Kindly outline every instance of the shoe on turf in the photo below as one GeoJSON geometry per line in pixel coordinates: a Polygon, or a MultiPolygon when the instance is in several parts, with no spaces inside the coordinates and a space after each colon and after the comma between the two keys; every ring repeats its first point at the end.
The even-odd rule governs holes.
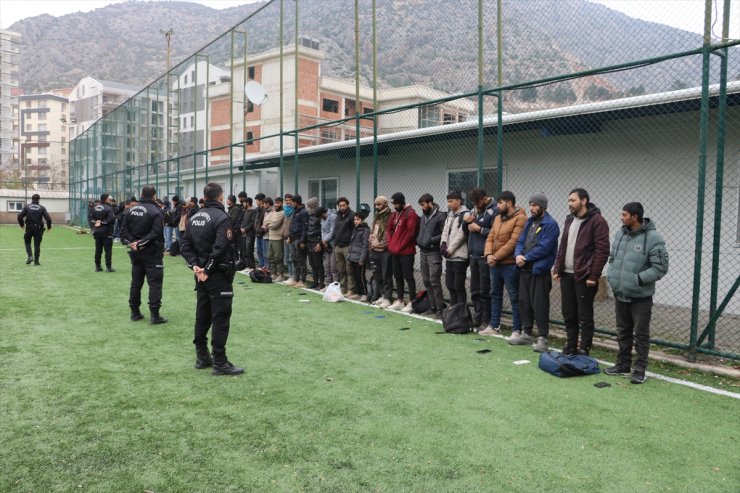
{"type": "Polygon", "coordinates": [[[109,273],[113,273],[117,271],[111,267],[107,267],[106,270],[109,273]]]}
{"type": "Polygon", "coordinates": [[[347,295],[345,298],[349,300],[357,301],[360,299],[360,295],[356,294],[351,294],[353,295],[347,295]]]}
{"type": "Polygon", "coordinates": [[[632,373],[630,379],[630,383],[635,384],[641,384],[645,382],[646,380],[645,370],[635,369],[632,373]]]}
{"type": "Polygon", "coordinates": [[[617,365],[603,369],[603,373],[614,376],[619,375],[626,375],[630,374],[630,367],[624,367],[617,365]]]}
{"type": "Polygon", "coordinates": [[[294,288],[298,288],[298,289],[307,287],[305,286],[307,285],[303,282],[301,280],[293,285],[294,288]]]}
{"type": "Polygon", "coordinates": [[[411,302],[410,301],[407,305],[400,309],[401,312],[406,313],[412,313],[413,311],[413,307],[411,302]]]}
{"type": "Polygon", "coordinates": [[[498,335],[502,334],[500,328],[496,328],[489,325],[483,330],[477,333],[481,335],[492,336],[498,335]]]}
{"type": "Polygon", "coordinates": [[[361,302],[367,302],[368,300],[367,295],[362,295],[359,300],[361,302]]]}
{"type": "Polygon", "coordinates": [[[522,334],[521,333],[520,331],[512,331],[511,335],[506,339],[509,344],[512,345],[518,345],[522,334]]]}
{"type": "Polygon", "coordinates": [[[398,300],[392,304],[388,307],[391,310],[399,310],[403,308],[404,308],[405,304],[400,300],[398,300]]]}
{"type": "Polygon", "coordinates": [[[389,309],[391,305],[391,304],[390,300],[383,298],[381,298],[382,300],[380,304],[377,306],[382,309],[389,309]]]}
{"type": "Polygon", "coordinates": [[[27,265],[32,263],[33,261],[33,257],[28,257],[26,261],[26,263],[27,265]]]}
{"type": "Polygon", "coordinates": [[[103,270],[101,266],[96,266],[95,271],[98,272],[102,272],[103,270]]]}
{"type": "Polygon", "coordinates": [[[381,296],[381,297],[374,301],[373,304],[375,306],[380,306],[385,300],[385,298],[381,296]]]}
{"type": "Polygon", "coordinates": [[[285,280],[285,285],[288,286],[293,286],[297,283],[296,282],[295,280],[291,278],[286,281],[285,280]]]}
{"type": "Polygon", "coordinates": [[[548,351],[549,349],[547,342],[547,338],[545,337],[538,337],[536,342],[532,345],[534,353],[535,352],[543,353],[548,351]]]}
{"type": "Polygon", "coordinates": [[[138,321],[144,319],[144,316],[139,309],[135,309],[137,310],[132,310],[131,313],[130,317],[131,321],[138,321]]]}
{"type": "Polygon", "coordinates": [[[216,363],[214,360],[213,365],[212,375],[216,376],[231,375],[239,375],[244,373],[244,369],[239,367],[235,367],[231,362],[227,361],[220,363],[216,363]]]}

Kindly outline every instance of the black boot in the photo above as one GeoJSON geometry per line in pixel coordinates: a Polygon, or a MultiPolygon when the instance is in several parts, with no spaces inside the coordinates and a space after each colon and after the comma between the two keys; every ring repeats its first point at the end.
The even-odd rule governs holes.
{"type": "Polygon", "coordinates": [[[106,270],[108,273],[112,273],[116,271],[110,266],[108,266],[107,265],[106,270]]]}
{"type": "Polygon", "coordinates": [[[98,272],[102,272],[103,270],[101,266],[100,265],[96,265],[95,271],[98,272]]]}
{"type": "Polygon", "coordinates": [[[132,308],[131,311],[131,315],[130,317],[131,321],[138,321],[144,319],[144,315],[141,312],[139,308],[132,308]]]}
{"type": "Polygon", "coordinates": [[[28,265],[32,263],[33,261],[33,257],[29,256],[26,261],[27,266],[28,265]]]}
{"type": "Polygon", "coordinates": [[[167,323],[167,318],[160,316],[159,312],[159,308],[151,308],[150,311],[150,324],[154,325],[167,323]]]}
{"type": "Polygon", "coordinates": [[[235,367],[231,362],[229,362],[225,355],[218,357],[214,356],[213,365],[212,375],[216,376],[229,375],[239,375],[244,373],[244,369],[239,367],[235,367]]]}
{"type": "Polygon", "coordinates": [[[210,354],[206,345],[201,347],[196,347],[196,361],[194,367],[197,369],[204,369],[213,366],[213,362],[210,354]]]}

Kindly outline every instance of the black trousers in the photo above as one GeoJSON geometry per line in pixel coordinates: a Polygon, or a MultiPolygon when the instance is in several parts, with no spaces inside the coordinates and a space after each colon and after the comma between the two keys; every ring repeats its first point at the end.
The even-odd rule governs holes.
{"type": "Polygon", "coordinates": [[[470,281],[471,299],[473,306],[473,321],[482,324],[489,325],[491,318],[491,295],[490,268],[487,263],[485,258],[479,257],[471,257],[470,264],[471,277],[470,281]]]}
{"type": "Polygon", "coordinates": [[[40,261],[39,260],[40,252],[40,243],[41,245],[44,229],[28,229],[27,227],[24,237],[25,246],[28,258],[33,257],[36,262],[40,261]],[[34,249],[34,253],[32,256],[31,244],[31,240],[33,237],[34,249]]]}
{"type": "Polygon", "coordinates": [[[205,282],[198,282],[196,277],[196,287],[197,297],[195,317],[194,343],[196,348],[207,347],[208,341],[207,336],[210,328],[212,340],[211,344],[213,357],[216,363],[224,363],[226,359],[225,348],[230,328],[230,318],[232,313],[233,287],[234,272],[213,271],[205,282]]]}
{"type": "Polygon", "coordinates": [[[408,287],[409,297],[409,301],[412,301],[417,294],[414,273],[414,261],[415,255],[411,254],[407,255],[391,255],[392,261],[393,277],[394,275],[398,299],[399,300],[404,300],[404,280],[408,287]]]}
{"type": "Polygon", "coordinates": [[[465,284],[468,264],[468,260],[456,261],[450,261],[448,258],[445,263],[446,265],[445,276],[446,286],[449,292],[450,305],[454,305],[460,303],[467,303],[467,296],[465,284]]]}
{"type": "Polygon", "coordinates": [[[521,270],[519,278],[519,304],[522,329],[524,333],[531,335],[535,323],[536,323],[539,337],[548,337],[549,331],[550,293],[552,285],[552,279],[550,274],[540,275],[533,275],[531,271],[527,270],[521,270]]]}
{"type": "Polygon", "coordinates": [[[111,236],[105,235],[94,235],[95,243],[95,265],[100,268],[101,264],[101,257],[104,249],[105,253],[105,261],[106,267],[110,268],[112,265],[112,250],[113,240],[111,236]]]}
{"type": "Polygon", "coordinates": [[[294,280],[297,282],[306,282],[307,274],[307,247],[301,248],[299,244],[295,244],[294,267],[294,280]]]}
{"type": "Polygon", "coordinates": [[[255,240],[255,234],[252,232],[244,235],[244,256],[246,263],[247,268],[254,269],[256,265],[255,260],[254,254],[255,240]]]}
{"type": "Polygon", "coordinates": [[[592,345],[594,332],[594,311],[593,304],[598,288],[598,284],[592,287],[586,286],[586,280],[576,281],[573,274],[564,273],[560,278],[561,292],[561,304],[567,337],[566,350],[580,349],[586,351],[590,351],[592,345]],[[580,332],[580,346],[578,342],[580,332]]]}
{"type": "Polygon", "coordinates": [[[149,289],[149,300],[148,304],[150,309],[159,309],[161,305],[163,278],[163,258],[160,254],[152,253],[139,253],[132,251],[129,254],[132,266],[129,305],[132,310],[138,310],[141,304],[141,291],[146,278],[149,289]]]}
{"type": "Polygon", "coordinates": [[[633,341],[637,355],[634,368],[644,371],[647,367],[650,343],[650,325],[653,302],[649,300],[638,302],[628,303],[615,300],[616,325],[618,330],[618,338],[619,350],[617,358],[617,366],[626,368],[631,366],[633,341]]]}
{"type": "Polygon", "coordinates": [[[313,281],[320,285],[324,283],[324,263],[323,265],[324,251],[321,247],[318,252],[314,251],[315,247],[322,244],[321,243],[313,242],[308,242],[306,247],[311,268],[313,281]]]}
{"type": "Polygon", "coordinates": [[[381,252],[370,250],[369,255],[369,259],[373,268],[373,274],[377,288],[377,292],[374,299],[369,301],[375,301],[381,297],[390,300],[392,296],[393,284],[393,271],[390,252],[385,251],[381,252]]]}
{"type": "Polygon", "coordinates": [[[366,276],[366,270],[365,265],[361,265],[357,262],[352,262],[350,261],[348,265],[349,269],[348,275],[352,277],[355,287],[356,287],[355,294],[362,296],[367,295],[366,276]]]}

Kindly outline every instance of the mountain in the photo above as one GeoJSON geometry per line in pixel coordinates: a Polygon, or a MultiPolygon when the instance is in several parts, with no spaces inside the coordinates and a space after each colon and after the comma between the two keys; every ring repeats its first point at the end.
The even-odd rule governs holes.
{"type": "MultiPolygon", "coordinates": [[[[204,46],[210,62],[227,67],[231,36],[216,38],[254,12],[253,18],[239,26],[248,32],[249,54],[278,46],[279,2],[250,4],[218,11],[199,4],[171,1],[161,2],[127,1],[84,13],[72,14],[57,18],[45,14],[19,21],[9,28],[22,34],[20,84],[28,93],[75,85],[85,75],[144,87],[166,71],[166,44],[163,31],[174,29],[171,58],[173,67],[204,46]]],[[[514,0],[503,2],[503,80],[505,85],[699,48],[702,36],[659,24],[638,20],[585,0],[514,0]]],[[[379,84],[385,87],[421,83],[452,93],[474,91],[477,87],[477,1],[471,0],[378,0],[377,24],[379,84]]],[[[543,100],[556,101],[604,99],[617,95],[649,93],[700,84],[701,56],[693,56],[640,69],[519,91],[515,99],[523,105],[543,100]]],[[[318,41],[326,54],[321,73],[342,78],[354,77],[354,3],[349,0],[300,0],[299,5],[300,35],[318,41]]],[[[484,0],[484,87],[496,86],[496,0],[484,0]]],[[[365,83],[372,79],[371,0],[360,0],[361,75],[365,83]]],[[[294,2],[285,2],[285,44],[294,41],[294,2]]],[[[242,53],[241,35],[236,35],[236,53],[242,53]]]]}

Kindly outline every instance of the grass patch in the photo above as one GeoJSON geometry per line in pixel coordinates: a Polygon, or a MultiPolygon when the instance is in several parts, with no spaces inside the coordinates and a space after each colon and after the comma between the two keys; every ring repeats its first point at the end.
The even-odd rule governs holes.
{"type": "Polygon", "coordinates": [[[116,244],[113,261],[118,273],[94,273],[92,237],[57,227],[44,237],[40,267],[26,266],[20,228],[1,227],[0,232],[0,267],[2,271],[2,338],[0,342],[0,404],[4,420],[0,432],[0,491],[136,491],[175,492],[212,491],[420,492],[441,491],[737,491],[740,480],[737,424],[740,411],[737,400],[651,379],[644,385],[631,385],[624,379],[603,375],[561,380],[541,372],[529,347],[510,347],[501,340],[436,334],[440,325],[349,303],[323,304],[319,296],[278,285],[255,285],[239,275],[228,352],[233,363],[247,367],[243,377],[211,377],[209,371],[193,370],[193,279],[181,258],[166,258],[162,314],[171,320],[162,327],[128,321],[128,268],[124,249],[116,244]],[[613,386],[598,390],[592,384],[604,379],[613,386]],[[529,358],[530,364],[515,366],[512,361],[529,358]]]}

